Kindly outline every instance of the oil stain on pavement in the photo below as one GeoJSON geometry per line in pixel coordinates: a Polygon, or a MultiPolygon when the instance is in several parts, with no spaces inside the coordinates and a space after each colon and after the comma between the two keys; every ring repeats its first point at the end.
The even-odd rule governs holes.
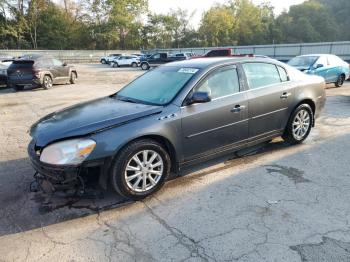
{"type": "Polygon", "coordinates": [[[289,167],[280,165],[266,165],[267,169],[266,169],[269,174],[277,173],[285,176],[289,178],[288,179],[292,181],[296,184],[301,183],[305,183],[310,182],[312,181],[303,177],[304,173],[304,171],[298,169],[293,167],[289,167]]]}

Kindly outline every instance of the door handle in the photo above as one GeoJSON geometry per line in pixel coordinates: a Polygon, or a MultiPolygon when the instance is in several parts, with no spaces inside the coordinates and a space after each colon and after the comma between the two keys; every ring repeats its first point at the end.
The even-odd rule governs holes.
{"type": "Polygon", "coordinates": [[[245,109],[245,106],[237,105],[235,107],[231,109],[231,112],[236,113],[240,112],[240,111],[245,109]]]}
{"type": "Polygon", "coordinates": [[[292,93],[284,92],[280,97],[281,99],[285,99],[289,97],[291,94],[292,93]]]}

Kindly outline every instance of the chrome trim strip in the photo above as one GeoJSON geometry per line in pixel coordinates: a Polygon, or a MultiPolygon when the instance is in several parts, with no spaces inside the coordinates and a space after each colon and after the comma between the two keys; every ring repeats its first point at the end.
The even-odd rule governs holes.
{"type": "Polygon", "coordinates": [[[248,119],[246,119],[244,120],[238,121],[233,123],[222,126],[215,128],[209,130],[203,131],[199,133],[194,134],[186,136],[186,138],[190,138],[194,137],[207,133],[211,132],[224,128],[238,124],[240,124],[240,123],[248,121],[248,119]]]}

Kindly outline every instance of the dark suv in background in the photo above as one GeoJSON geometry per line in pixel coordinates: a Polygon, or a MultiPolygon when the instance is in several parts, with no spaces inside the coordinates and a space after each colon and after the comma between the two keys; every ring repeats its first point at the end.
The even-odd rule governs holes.
{"type": "Polygon", "coordinates": [[[77,77],[77,72],[75,68],[64,63],[59,60],[49,56],[31,55],[26,56],[22,56],[21,58],[14,60],[7,70],[8,82],[8,86],[12,88],[17,91],[22,90],[27,86],[32,88],[41,87],[45,89],[49,89],[55,84],[64,84],[68,83],[75,84],[77,77]]]}

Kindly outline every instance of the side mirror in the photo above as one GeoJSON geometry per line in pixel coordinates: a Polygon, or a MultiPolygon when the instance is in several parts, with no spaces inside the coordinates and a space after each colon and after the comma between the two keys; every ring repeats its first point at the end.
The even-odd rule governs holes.
{"type": "Polygon", "coordinates": [[[61,65],[66,66],[67,66],[67,63],[65,62],[61,65]]]}
{"type": "Polygon", "coordinates": [[[195,92],[188,100],[187,105],[189,105],[199,103],[206,103],[211,101],[211,98],[207,92],[195,92]]]}
{"type": "Polygon", "coordinates": [[[322,64],[317,64],[316,67],[316,69],[324,67],[324,65],[322,64]]]}

